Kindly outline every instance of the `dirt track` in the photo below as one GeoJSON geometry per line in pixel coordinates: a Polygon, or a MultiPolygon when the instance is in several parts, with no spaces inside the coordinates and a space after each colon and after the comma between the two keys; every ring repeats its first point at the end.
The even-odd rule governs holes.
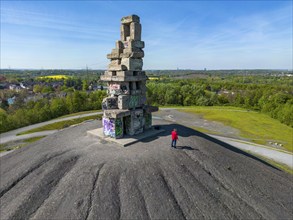
{"type": "Polygon", "coordinates": [[[292,219],[293,193],[292,176],[270,166],[264,162],[226,144],[207,136],[180,125],[172,124],[161,125],[166,131],[157,138],[151,138],[139,143],[123,148],[110,143],[100,142],[86,135],[86,131],[102,126],[100,122],[95,121],[66,129],[0,158],[1,166],[0,198],[1,206],[0,219],[23,219],[27,218],[40,219],[167,219],[274,219],[292,219]],[[180,149],[171,149],[169,133],[174,127],[178,128],[180,139],[178,145],[180,149]]]}

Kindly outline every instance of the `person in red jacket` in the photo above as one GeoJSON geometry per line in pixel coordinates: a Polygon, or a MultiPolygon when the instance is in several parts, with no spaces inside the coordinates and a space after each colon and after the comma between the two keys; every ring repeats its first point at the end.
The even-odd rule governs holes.
{"type": "Polygon", "coordinates": [[[172,147],[176,148],[176,143],[178,139],[177,129],[176,131],[175,127],[171,133],[172,140],[171,144],[171,148],[172,147]]]}

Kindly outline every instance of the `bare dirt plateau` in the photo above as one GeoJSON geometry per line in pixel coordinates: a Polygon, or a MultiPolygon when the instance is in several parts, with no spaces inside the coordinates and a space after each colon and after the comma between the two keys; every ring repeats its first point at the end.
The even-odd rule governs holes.
{"type": "Polygon", "coordinates": [[[0,158],[1,171],[0,192],[1,211],[0,219],[155,219],[293,219],[293,192],[292,175],[283,172],[248,154],[229,145],[186,127],[170,122],[157,121],[165,131],[157,137],[149,138],[124,148],[109,142],[101,141],[87,135],[86,131],[101,127],[101,121],[92,121],[52,134],[39,141],[17,150],[0,158]],[[177,128],[180,136],[177,149],[170,149],[170,133],[173,128],[177,128]]]}

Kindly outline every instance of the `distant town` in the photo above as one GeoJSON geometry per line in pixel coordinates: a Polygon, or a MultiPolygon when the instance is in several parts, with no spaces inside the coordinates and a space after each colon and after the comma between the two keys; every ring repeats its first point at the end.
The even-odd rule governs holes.
{"type": "MultiPolygon", "coordinates": [[[[0,88],[1,92],[0,103],[1,107],[13,105],[18,99],[26,103],[29,101],[36,101],[43,98],[66,97],[67,93],[76,90],[83,90],[88,92],[107,89],[105,85],[99,81],[99,77],[105,70],[24,70],[2,69],[0,76],[0,88]]],[[[289,77],[293,77],[293,72],[289,70],[205,70],[182,70],[179,69],[175,70],[146,70],[148,77],[172,77],[185,79],[192,78],[212,76],[243,75],[247,76],[251,75],[264,76],[281,77],[285,76],[289,77]]],[[[219,94],[224,93],[230,93],[224,90],[219,92],[219,94]]]]}

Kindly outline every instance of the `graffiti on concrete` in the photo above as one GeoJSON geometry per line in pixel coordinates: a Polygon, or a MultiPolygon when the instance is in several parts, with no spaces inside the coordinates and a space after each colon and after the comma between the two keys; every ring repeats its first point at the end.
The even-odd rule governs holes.
{"type": "Polygon", "coordinates": [[[120,84],[116,83],[109,83],[109,89],[115,90],[120,89],[120,84]]]}
{"type": "Polygon", "coordinates": [[[109,98],[108,99],[107,105],[108,103],[108,109],[116,109],[118,107],[117,98],[113,98],[115,97],[111,98],[113,97],[109,98]]]}
{"type": "Polygon", "coordinates": [[[122,84],[121,87],[121,93],[125,94],[129,94],[129,89],[127,85],[126,84],[122,84]]]}
{"type": "Polygon", "coordinates": [[[145,45],[143,41],[141,41],[141,25],[139,22],[139,17],[136,15],[131,15],[122,18],[121,29],[121,39],[116,42],[116,46],[107,57],[110,61],[108,69],[104,74],[100,76],[100,80],[107,83],[107,92],[108,98],[104,99],[102,104],[102,108],[104,112],[103,117],[103,124],[106,136],[111,136],[115,138],[122,138],[124,134],[133,135],[144,132],[142,131],[147,128],[145,124],[147,120],[147,126],[151,124],[151,116],[145,116],[145,113],[149,113],[158,110],[146,105],[146,81],[148,78],[143,70],[142,71],[144,53],[143,49],[145,45]]]}
{"type": "Polygon", "coordinates": [[[143,132],[144,119],[143,114],[143,110],[136,110],[132,113],[131,117],[133,125],[132,127],[134,135],[135,134],[137,134],[143,132]]]}
{"type": "Polygon", "coordinates": [[[109,83],[109,88],[108,86],[109,92],[110,94],[115,95],[119,94],[120,92],[120,84],[116,83],[109,83]]]}
{"type": "Polygon", "coordinates": [[[109,83],[109,93],[113,95],[128,94],[129,94],[129,92],[128,83],[123,82],[121,83],[120,83],[113,82],[109,83]]]}
{"type": "Polygon", "coordinates": [[[152,122],[152,117],[151,113],[146,113],[145,116],[145,127],[146,129],[151,128],[152,122]]]}
{"type": "Polygon", "coordinates": [[[126,134],[130,134],[131,136],[131,127],[132,129],[131,122],[131,116],[126,116],[124,119],[124,120],[126,131],[125,130],[126,134]]]}
{"type": "Polygon", "coordinates": [[[113,109],[117,109],[118,107],[118,101],[117,97],[106,97],[108,98],[104,98],[102,104],[102,109],[104,110],[113,109]]]}
{"type": "Polygon", "coordinates": [[[129,107],[129,97],[131,96],[125,95],[119,95],[118,98],[118,108],[121,109],[128,109],[129,107]]]}
{"type": "Polygon", "coordinates": [[[131,95],[133,96],[130,96],[129,104],[129,108],[136,108],[134,107],[138,106],[139,102],[139,96],[135,95],[131,95]]]}
{"type": "Polygon", "coordinates": [[[102,110],[107,110],[107,102],[105,98],[102,102],[102,110]]]}
{"type": "Polygon", "coordinates": [[[122,137],[123,135],[123,122],[122,118],[117,118],[115,121],[115,134],[116,138],[122,137]]]}
{"type": "Polygon", "coordinates": [[[109,118],[103,118],[103,127],[104,135],[112,137],[116,138],[115,137],[115,119],[109,118]]]}
{"type": "Polygon", "coordinates": [[[140,103],[141,105],[145,105],[146,103],[146,96],[141,96],[140,103]]]}

